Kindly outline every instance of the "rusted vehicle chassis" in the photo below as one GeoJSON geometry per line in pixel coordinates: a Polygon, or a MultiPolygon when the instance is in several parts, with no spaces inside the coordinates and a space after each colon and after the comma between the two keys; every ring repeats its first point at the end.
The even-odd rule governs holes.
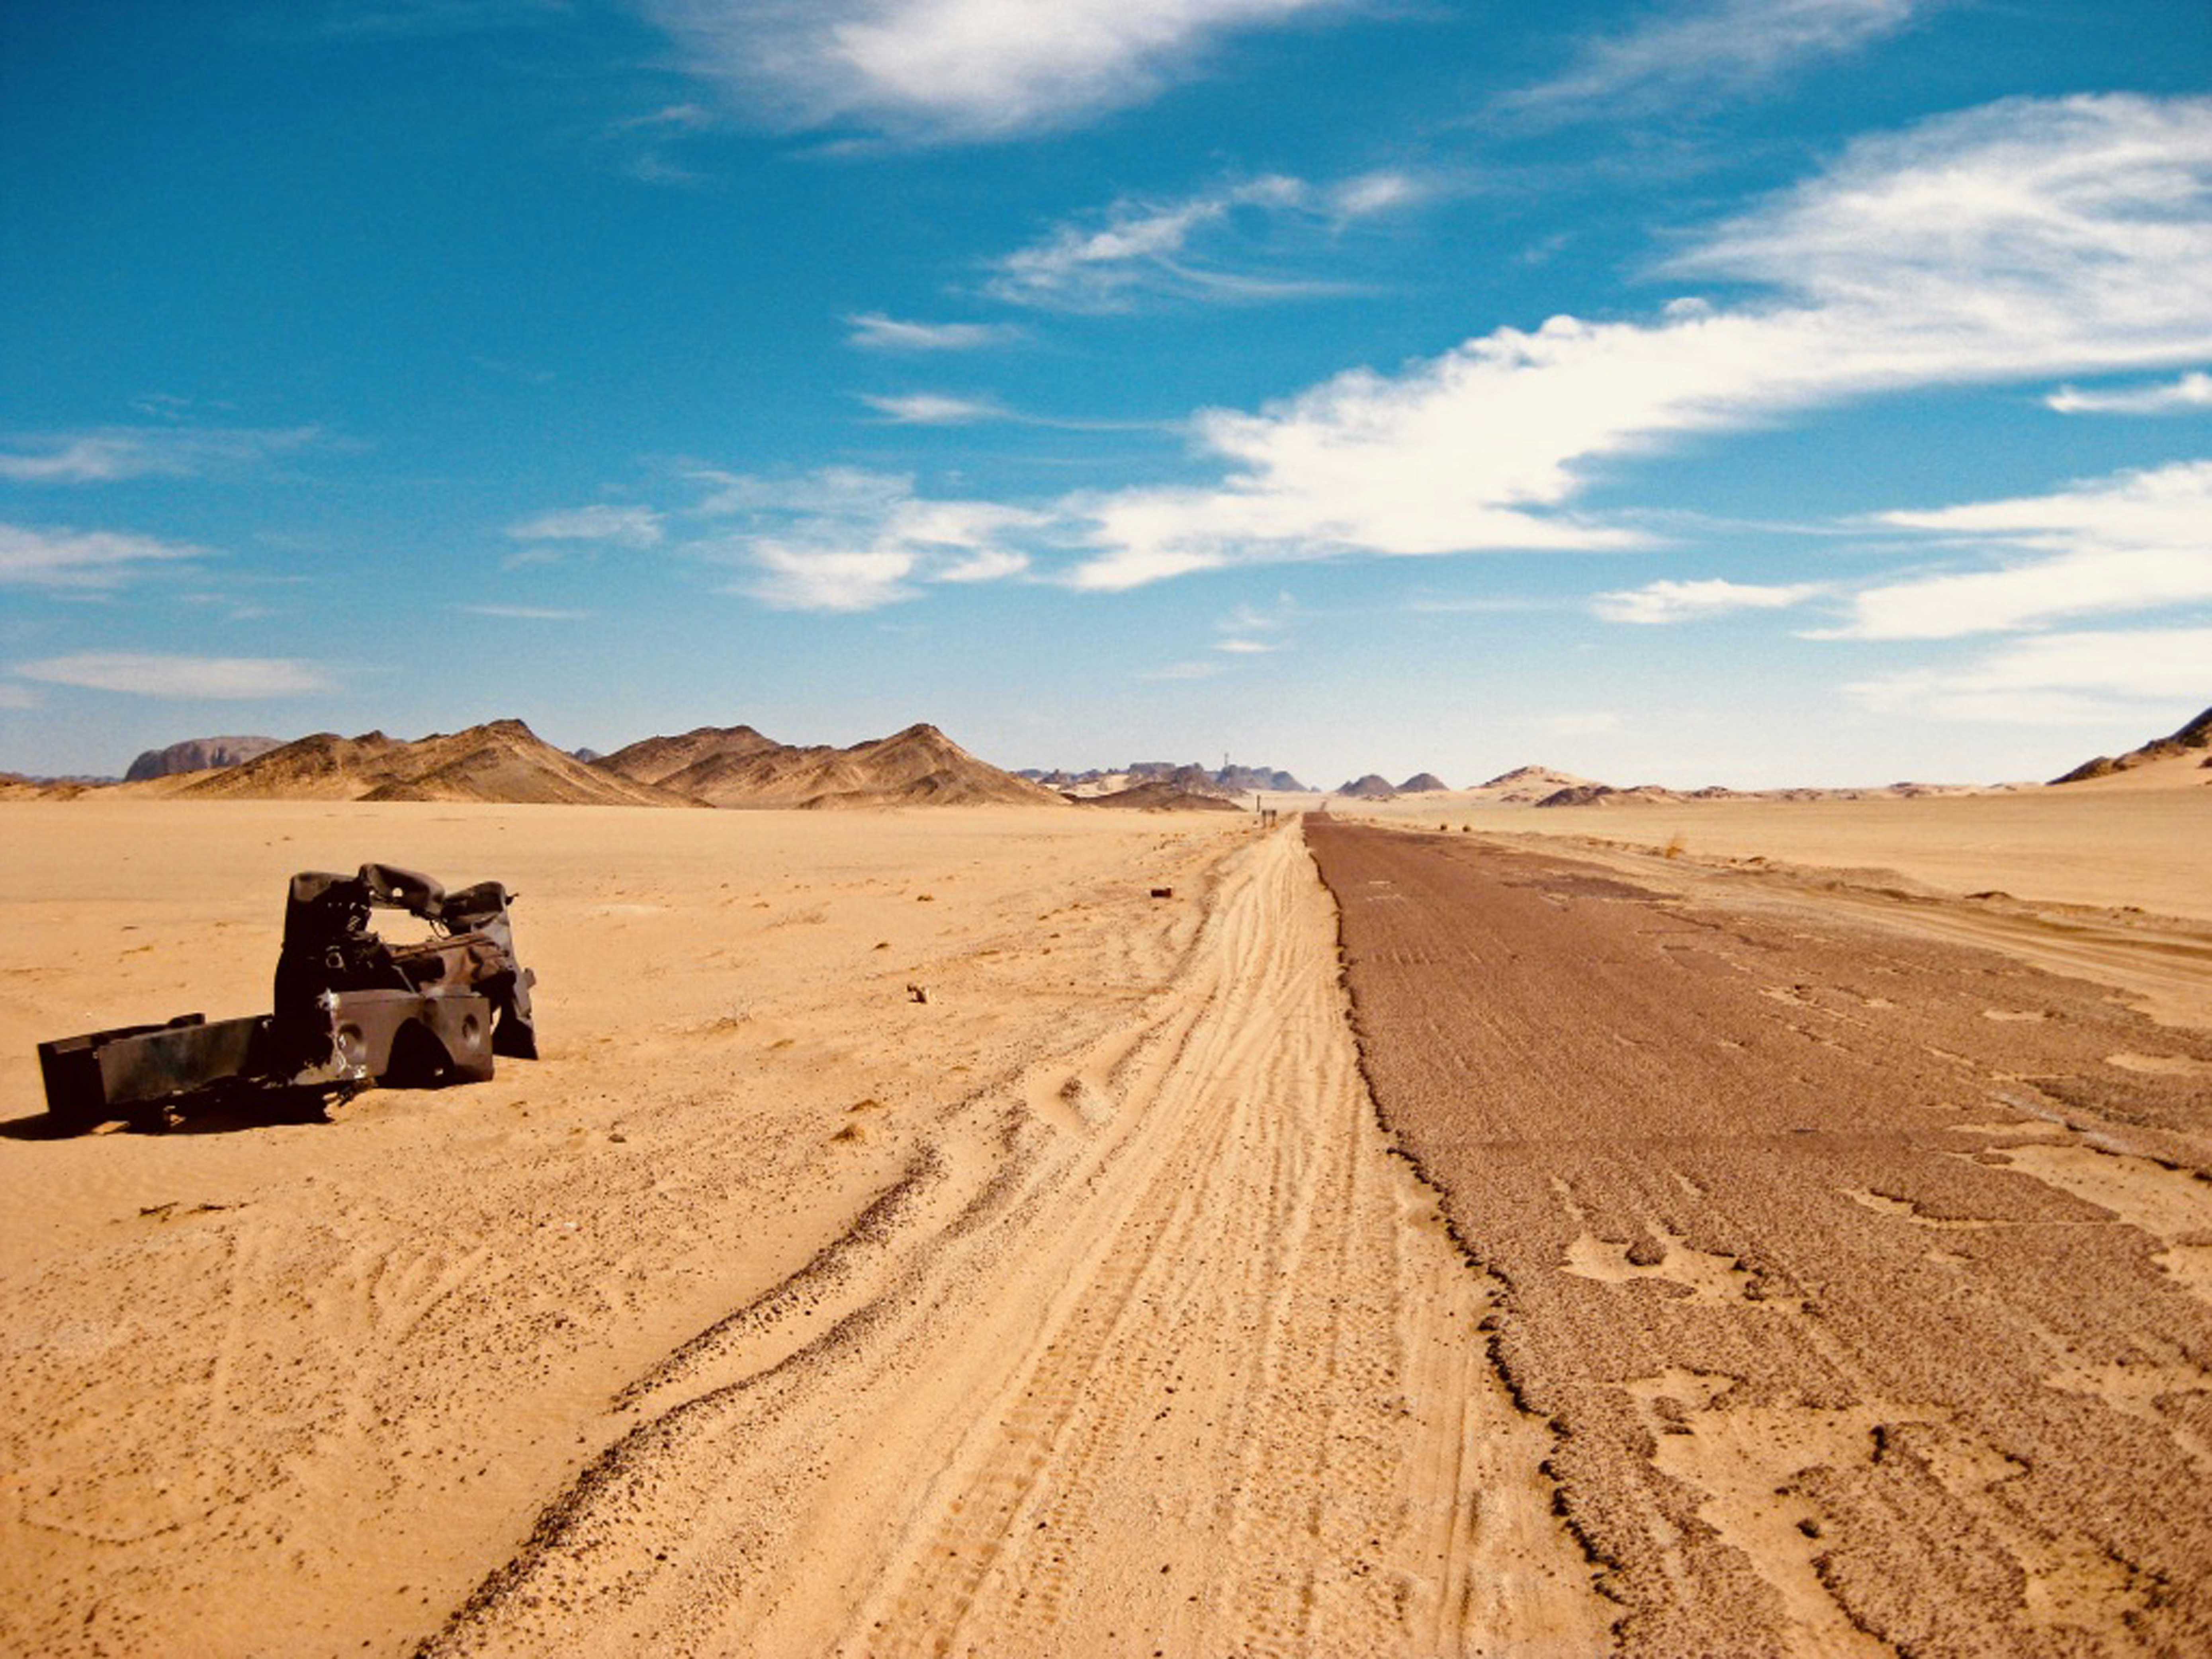
{"type": "Polygon", "coordinates": [[[270,1014],[209,1022],[199,1013],[58,1039],[38,1045],[49,1115],[65,1131],[118,1120],[155,1125],[203,1104],[246,1095],[344,1092],[377,1082],[419,1085],[485,1080],[494,1074],[494,1055],[537,1058],[530,990],[535,976],[515,960],[508,907],[514,896],[495,881],[449,893],[426,875],[370,863],[351,877],[304,872],[291,879],[270,1014]],[[419,943],[388,945],[368,926],[375,908],[399,909],[428,922],[433,936],[419,943]]]}

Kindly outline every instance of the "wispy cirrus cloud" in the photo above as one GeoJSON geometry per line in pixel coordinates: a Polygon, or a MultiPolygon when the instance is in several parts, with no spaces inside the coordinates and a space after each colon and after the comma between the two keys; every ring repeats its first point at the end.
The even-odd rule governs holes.
{"type": "Polygon", "coordinates": [[[860,394],[861,399],[887,422],[896,425],[956,426],[1010,419],[1010,412],[1002,405],[990,399],[927,392],[891,395],[860,394]]]}
{"type": "Polygon", "coordinates": [[[1228,184],[1174,201],[1121,198],[1097,215],[1058,226],[1042,239],[998,260],[987,289],[994,298],[1027,307],[1083,312],[1122,310],[1146,294],[1253,302],[1339,291],[1339,285],[1288,270],[1269,271],[1257,264],[1258,234],[1237,238],[1240,223],[1261,228],[1292,222],[1320,232],[1405,207],[1424,196],[1424,187],[1408,173],[1389,172],[1363,174],[1326,185],[1276,174],[1228,184]]]}
{"type": "Polygon", "coordinates": [[[1198,444],[1224,465],[1216,485],[1105,492],[1062,503],[1094,551],[1066,575],[1077,587],[1116,589],[1220,566],[1333,556],[1637,546],[1645,533],[1573,510],[1599,460],[1651,452],[1687,434],[1739,428],[1856,399],[1924,388],[2201,361],[2212,354],[2212,223],[2200,206],[2212,185],[2212,100],[2115,96],[2004,102],[1856,144],[1827,172],[1710,233],[1668,269],[1758,286],[1763,295],[1725,306],[1686,300],[1643,322],[1554,319],[1533,332],[1504,328],[1392,375],[1356,369],[1258,412],[1203,411],[1193,422],[1198,444]]]}
{"type": "MultiPolygon", "coordinates": [[[[2212,461],[2197,461],[2119,474],[2045,495],[1881,514],[1884,525],[1932,534],[1947,550],[1976,559],[1985,568],[1938,572],[1879,583],[1854,595],[1850,622],[1825,636],[1869,639],[1946,639],[2043,626],[2062,620],[2212,601],[2212,461]]],[[[2212,684],[2212,657],[2199,677],[2212,684]]]]}
{"type": "Polygon", "coordinates": [[[464,613],[504,620],[564,622],[588,620],[592,613],[580,610],[499,604],[459,605],[455,609],[464,613]]]}
{"type": "Polygon", "coordinates": [[[1021,338],[1024,331],[1016,325],[968,322],[932,323],[898,319],[879,313],[860,313],[844,319],[850,330],[847,343],[855,348],[871,351],[927,353],[969,351],[1006,343],[1021,338]]]}
{"type": "Polygon", "coordinates": [[[88,484],[148,477],[186,477],[249,467],[324,441],[325,435],[315,427],[276,429],[164,427],[108,427],[73,433],[15,434],[0,450],[0,480],[25,484],[88,484]]]}
{"type": "Polygon", "coordinates": [[[2149,416],[2187,413],[2212,410],[2212,374],[2191,372],[2173,381],[2151,386],[2084,391],[2067,386],[2045,398],[2046,406],[2059,413],[2149,416]]]}
{"type": "Polygon", "coordinates": [[[1105,111],[1137,103],[1189,71],[1212,42],[1230,33],[1352,9],[1356,0],[1028,0],[1018,6],[1002,0],[640,0],[643,12],[677,39],[692,70],[771,120],[799,128],[851,122],[906,138],[936,142],[992,140],[1074,126],[1105,111]]]}
{"type": "Polygon", "coordinates": [[[84,591],[112,590],[149,568],[206,557],[205,549],[146,537],[111,532],[43,527],[0,523],[0,585],[84,591]]]}
{"type": "Polygon", "coordinates": [[[1018,538],[1044,526],[1046,515],[992,502],[922,497],[910,477],[848,468],[830,468],[787,479],[708,471],[693,475],[712,490],[701,513],[741,520],[734,528],[685,544],[691,556],[738,566],[746,573],[730,589],[775,608],[801,611],[858,612],[915,599],[929,585],[980,583],[1019,575],[1030,562],[1018,538]]]}
{"type": "Polygon", "coordinates": [[[2021,725],[2103,721],[2131,714],[2146,720],[2165,718],[2177,704],[2194,708],[2205,694],[2207,663],[2212,662],[2212,628],[2166,628],[2045,634],[2010,641],[1972,661],[1870,678],[1846,686],[1846,692],[1867,708],[1948,720],[2021,725]]]}
{"type": "Polygon", "coordinates": [[[1231,655],[1273,654],[1289,648],[1293,641],[1293,631],[1301,614],[1296,599],[1289,593],[1279,593],[1272,604],[1245,603],[1238,605],[1215,623],[1215,651],[1231,655]]]}
{"type": "Polygon", "coordinates": [[[16,664],[11,672],[20,678],[77,688],[172,699],[240,700],[309,693],[330,689],[330,683],[314,665],[301,659],[217,657],[118,652],[87,652],[16,664]]]}
{"type": "Polygon", "coordinates": [[[526,543],[575,541],[599,543],[636,549],[657,546],[665,537],[661,514],[643,506],[618,506],[601,503],[578,508],[548,511],[510,525],[504,532],[509,538],[526,543]]]}
{"type": "Polygon", "coordinates": [[[1659,625],[1700,620],[1744,611],[1779,610],[1791,607],[1828,591],[1824,584],[1744,584],[1720,579],[1656,580],[1636,589],[1602,592],[1591,600],[1593,611],[1604,620],[1636,624],[1659,625]]]}
{"type": "Polygon", "coordinates": [[[1651,108],[1713,94],[1741,94],[1793,74],[1809,63],[1854,51],[1904,28],[1928,0],[1697,0],[1661,9],[1626,32],[1589,40],[1572,64],[1550,81],[1510,94],[1499,101],[1501,112],[1522,118],[1559,119],[1651,108]]]}

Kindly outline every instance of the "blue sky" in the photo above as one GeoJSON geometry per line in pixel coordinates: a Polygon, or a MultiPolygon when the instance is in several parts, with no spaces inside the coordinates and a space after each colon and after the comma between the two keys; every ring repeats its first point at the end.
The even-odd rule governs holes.
{"type": "Polygon", "coordinates": [[[437,731],[513,714],[567,747],[742,720],[789,741],[848,743],[927,718],[1006,766],[1234,757],[1330,783],[1369,769],[1469,781],[1534,760],[1620,782],[1825,783],[2038,776],[2172,727],[2212,700],[2212,26],[2202,0],[1665,0],[1532,8],[1395,0],[84,0],[0,12],[0,769],[117,772],[138,749],[216,732],[437,731]]]}

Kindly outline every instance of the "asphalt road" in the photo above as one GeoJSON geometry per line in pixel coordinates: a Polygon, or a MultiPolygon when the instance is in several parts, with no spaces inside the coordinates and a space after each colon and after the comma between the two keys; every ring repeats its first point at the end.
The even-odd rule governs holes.
{"type": "Polygon", "coordinates": [[[2172,1654],[2212,1652],[2212,1036],[2148,1024],[2100,988],[1805,905],[1729,902],[1724,882],[1663,893],[1580,864],[1455,836],[1378,830],[1310,818],[1307,841],[1340,906],[1342,952],[1365,1073],[1387,1127],[1438,1189],[1462,1250],[1502,1288],[1489,1333],[1492,1361],[1525,1412],[1549,1425],[1554,1499],[1619,1608],[1614,1640],[1637,1653],[2172,1654]]]}

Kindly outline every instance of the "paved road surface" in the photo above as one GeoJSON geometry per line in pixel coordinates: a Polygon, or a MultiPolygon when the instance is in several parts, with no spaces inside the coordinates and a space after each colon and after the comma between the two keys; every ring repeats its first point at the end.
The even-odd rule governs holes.
{"type": "Polygon", "coordinates": [[[1669,896],[1583,866],[1447,836],[1414,836],[1309,819],[1307,840],[1340,907],[1343,952],[1364,1066],[1386,1124],[1439,1188],[1462,1247],[1498,1279],[1491,1354],[1524,1409],[1551,1425],[1556,1503],[1618,1604],[1617,1641],[1632,1653],[2212,1653],[2212,1039],[2142,1021],[2097,988],[1838,916],[1669,896]]]}

